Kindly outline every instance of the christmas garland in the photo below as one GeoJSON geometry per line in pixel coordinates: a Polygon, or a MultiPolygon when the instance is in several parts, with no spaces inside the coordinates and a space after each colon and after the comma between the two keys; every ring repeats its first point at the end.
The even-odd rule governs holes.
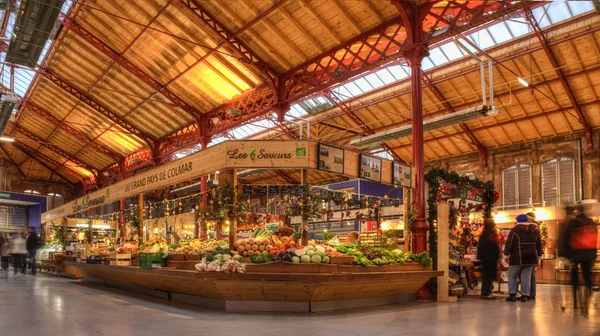
{"type": "MultiPolygon", "coordinates": [[[[449,172],[440,168],[434,168],[425,175],[425,180],[429,186],[429,197],[427,201],[428,211],[426,219],[429,225],[429,241],[430,255],[433,260],[433,266],[435,270],[437,266],[437,235],[434,223],[437,219],[437,203],[442,200],[440,189],[442,181],[447,182],[472,189],[479,189],[481,192],[484,218],[491,218],[492,210],[496,201],[499,199],[500,195],[496,190],[492,181],[485,182],[476,178],[474,180],[467,176],[462,176],[455,172],[449,172]]],[[[451,212],[451,217],[456,215],[451,212]]]]}

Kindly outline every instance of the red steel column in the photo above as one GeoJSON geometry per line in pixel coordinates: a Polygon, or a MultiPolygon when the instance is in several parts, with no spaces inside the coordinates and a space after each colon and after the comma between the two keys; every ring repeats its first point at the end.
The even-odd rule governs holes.
{"type": "Polygon", "coordinates": [[[427,46],[424,44],[414,43],[405,53],[406,57],[411,67],[412,111],[412,139],[413,163],[415,180],[413,194],[413,201],[417,205],[416,223],[412,226],[413,238],[412,253],[420,253],[427,250],[427,236],[428,228],[425,215],[426,198],[424,176],[424,147],[423,124],[422,95],[421,70],[421,62],[428,54],[427,46]]]}
{"type": "MultiPolygon", "coordinates": [[[[205,175],[201,177],[201,181],[200,190],[202,197],[202,201],[200,207],[203,210],[207,209],[208,202],[207,187],[207,175],[205,175]]],[[[203,137],[200,142],[202,150],[206,149],[211,138],[203,137]]],[[[199,236],[206,236],[207,232],[201,232],[198,228],[199,236]]],[[[201,219],[204,220],[204,218],[201,219]]]]}

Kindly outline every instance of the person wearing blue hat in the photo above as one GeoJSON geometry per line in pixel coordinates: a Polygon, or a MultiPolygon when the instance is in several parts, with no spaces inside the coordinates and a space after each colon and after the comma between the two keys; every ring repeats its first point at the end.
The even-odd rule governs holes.
{"type": "Polygon", "coordinates": [[[520,301],[527,302],[530,295],[532,273],[542,252],[541,234],[537,224],[530,222],[529,218],[526,214],[517,215],[517,223],[511,230],[507,237],[504,252],[504,257],[509,260],[508,278],[509,292],[509,297],[505,300],[511,302],[516,302],[517,286],[517,279],[520,274],[521,282],[521,296],[520,301]]]}

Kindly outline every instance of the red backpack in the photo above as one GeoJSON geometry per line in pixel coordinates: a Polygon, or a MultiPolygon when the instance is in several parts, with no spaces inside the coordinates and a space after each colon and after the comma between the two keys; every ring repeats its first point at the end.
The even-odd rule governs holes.
{"type": "Polygon", "coordinates": [[[598,233],[596,225],[585,225],[575,228],[571,233],[571,237],[569,242],[569,246],[574,250],[593,250],[597,249],[598,240],[598,233]]]}

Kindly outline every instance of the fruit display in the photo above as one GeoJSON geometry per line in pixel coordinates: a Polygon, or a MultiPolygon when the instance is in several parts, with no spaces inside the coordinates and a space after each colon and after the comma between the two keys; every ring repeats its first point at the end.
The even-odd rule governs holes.
{"type": "Polygon", "coordinates": [[[139,247],[138,252],[145,253],[154,253],[165,252],[169,250],[169,246],[164,238],[155,237],[143,244],[139,247]]]}
{"type": "Polygon", "coordinates": [[[120,253],[134,252],[138,250],[139,248],[139,244],[136,242],[131,242],[127,241],[129,242],[124,242],[122,246],[117,248],[115,248],[115,252],[120,253]]]}
{"type": "Polygon", "coordinates": [[[330,264],[330,256],[328,256],[324,246],[318,245],[314,246],[310,245],[303,248],[296,249],[292,248],[288,250],[288,253],[284,254],[281,260],[286,261],[290,261],[296,263],[319,263],[330,264]]]}

